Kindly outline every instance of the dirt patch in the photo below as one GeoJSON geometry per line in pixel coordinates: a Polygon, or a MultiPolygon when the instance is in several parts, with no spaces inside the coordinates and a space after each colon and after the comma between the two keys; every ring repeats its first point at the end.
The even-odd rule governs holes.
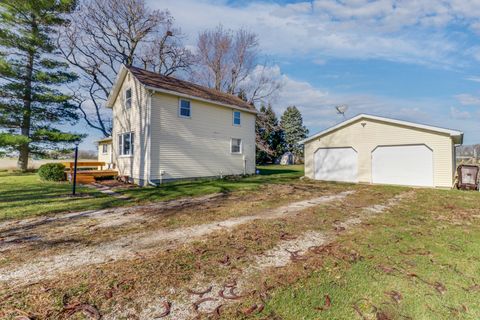
{"type": "MultiPolygon", "coordinates": [[[[180,199],[176,200],[157,202],[152,204],[136,206],[98,210],[92,210],[77,212],[55,214],[53,215],[42,217],[37,217],[19,220],[7,221],[0,224],[0,234],[5,235],[3,234],[13,233],[17,231],[27,231],[36,227],[61,222],[75,223],[80,220],[90,218],[100,219],[100,221],[107,220],[113,220],[123,215],[127,215],[133,211],[143,211],[152,210],[159,211],[183,208],[188,206],[192,206],[217,199],[225,195],[220,193],[216,193],[200,197],[180,199]]],[[[130,221],[124,220],[124,224],[130,221]]]]}
{"type": "Polygon", "coordinates": [[[217,231],[230,230],[235,227],[260,219],[277,219],[325,203],[342,199],[353,193],[353,191],[347,191],[334,195],[324,196],[297,202],[275,209],[267,210],[256,215],[233,218],[218,222],[210,223],[172,230],[157,230],[145,233],[132,234],[115,241],[100,244],[95,246],[73,250],[65,253],[44,258],[17,266],[8,267],[0,269],[0,281],[7,282],[17,285],[33,282],[57,276],[59,273],[83,266],[108,262],[123,259],[130,259],[143,255],[148,254],[151,249],[155,251],[171,249],[182,243],[190,242],[217,231]]]}
{"type": "MultiPolygon", "coordinates": [[[[290,263],[308,259],[309,250],[325,246],[332,243],[338,235],[338,231],[335,227],[334,230],[324,232],[308,231],[297,237],[280,242],[277,246],[255,257],[253,264],[246,268],[237,272],[234,280],[224,282],[196,279],[191,286],[196,289],[177,293],[177,299],[169,302],[169,313],[164,315],[164,319],[190,319],[200,314],[215,316],[220,309],[232,303],[236,303],[246,297],[250,296],[251,290],[256,290],[257,285],[253,285],[257,276],[268,269],[285,267],[290,263]]],[[[379,205],[373,205],[362,209],[358,214],[340,223],[343,232],[351,229],[371,217],[382,213],[395,206],[401,201],[411,196],[413,192],[406,192],[389,199],[386,203],[379,205]]],[[[155,318],[165,310],[166,297],[161,297],[149,303],[147,307],[143,308],[140,318],[155,318]]],[[[256,304],[242,313],[247,314],[261,311],[262,306],[256,304]]],[[[114,314],[122,313],[126,310],[116,310],[114,314]]],[[[114,319],[114,316],[107,316],[107,319],[114,319]]],[[[175,293],[175,288],[170,290],[175,293]]]]}

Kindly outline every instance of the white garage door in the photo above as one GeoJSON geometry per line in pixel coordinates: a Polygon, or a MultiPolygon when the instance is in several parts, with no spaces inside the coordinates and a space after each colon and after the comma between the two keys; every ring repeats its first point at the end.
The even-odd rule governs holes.
{"type": "Polygon", "coordinates": [[[320,180],[350,182],[358,182],[358,156],[356,151],[352,148],[323,148],[317,150],[314,155],[315,163],[315,179],[320,180]]]}
{"type": "Polygon", "coordinates": [[[382,184],[391,184],[417,186],[433,186],[433,151],[424,145],[411,145],[409,146],[381,146],[376,148],[372,153],[372,182],[382,184]]]}

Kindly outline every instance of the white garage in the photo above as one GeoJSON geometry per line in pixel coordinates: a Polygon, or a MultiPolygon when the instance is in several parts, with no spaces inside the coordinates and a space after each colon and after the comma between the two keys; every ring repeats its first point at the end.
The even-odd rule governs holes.
{"type": "Polygon", "coordinates": [[[407,145],[405,146],[378,146],[372,153],[372,183],[385,184],[407,185],[416,186],[427,186],[434,187],[433,166],[433,151],[425,145],[407,145]]]}
{"type": "Polygon", "coordinates": [[[305,175],[309,178],[318,180],[400,185],[430,187],[452,187],[454,178],[455,166],[455,147],[463,143],[463,132],[444,128],[376,116],[362,114],[316,134],[302,141],[305,148],[305,175]]]}
{"type": "Polygon", "coordinates": [[[320,180],[350,182],[358,182],[358,153],[352,148],[320,148],[315,153],[315,179],[320,180]]]}

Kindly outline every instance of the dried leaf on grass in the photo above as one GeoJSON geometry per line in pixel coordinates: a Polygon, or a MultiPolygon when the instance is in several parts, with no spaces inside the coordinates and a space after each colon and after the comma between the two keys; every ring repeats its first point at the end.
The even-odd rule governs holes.
{"type": "Polygon", "coordinates": [[[156,318],[160,318],[165,317],[169,315],[171,310],[171,303],[167,301],[164,301],[162,304],[164,308],[164,311],[162,313],[155,316],[156,318]]]}
{"type": "Polygon", "coordinates": [[[221,263],[221,264],[228,265],[230,264],[230,256],[228,255],[226,255],[221,259],[217,261],[221,263]]]}
{"type": "Polygon", "coordinates": [[[187,292],[191,294],[198,295],[201,297],[205,294],[211,292],[211,291],[213,287],[211,286],[207,288],[208,289],[197,291],[193,290],[189,288],[188,287],[187,292]]]}
{"type": "Polygon", "coordinates": [[[446,291],[447,290],[445,286],[441,283],[437,281],[433,285],[434,287],[437,291],[438,292],[443,295],[446,291]]]}
{"type": "Polygon", "coordinates": [[[320,307],[316,307],[315,310],[322,311],[329,309],[331,306],[331,299],[329,295],[325,295],[324,297],[325,299],[324,306],[320,307]]]}
{"type": "Polygon", "coordinates": [[[299,253],[302,250],[290,251],[286,249],[285,249],[290,255],[290,260],[294,262],[306,260],[308,259],[308,257],[300,255],[299,253]]]}
{"type": "Polygon", "coordinates": [[[396,304],[399,304],[403,298],[401,294],[397,291],[393,290],[391,291],[385,292],[385,294],[391,298],[396,304]]]}
{"type": "Polygon", "coordinates": [[[96,320],[101,318],[101,315],[97,308],[89,304],[83,303],[81,304],[76,304],[71,306],[67,306],[64,311],[65,311],[66,315],[70,317],[71,316],[79,312],[83,313],[86,316],[92,319],[96,320]]]}
{"type": "Polygon", "coordinates": [[[399,271],[394,267],[391,267],[383,265],[377,265],[377,270],[378,268],[381,272],[382,271],[387,274],[391,274],[395,272],[395,271],[399,271]]]}
{"type": "Polygon", "coordinates": [[[229,287],[229,295],[225,295],[225,290],[226,292],[227,288],[224,288],[219,291],[218,294],[221,298],[229,300],[237,300],[242,298],[246,296],[241,295],[243,296],[238,295],[234,292],[235,288],[236,287],[229,287]]]}
{"type": "Polygon", "coordinates": [[[380,310],[376,312],[376,319],[379,320],[390,320],[392,319],[388,314],[381,310],[380,310]]]}
{"type": "Polygon", "coordinates": [[[209,301],[216,301],[216,299],[208,297],[207,298],[203,298],[196,301],[192,304],[193,308],[195,312],[198,312],[199,306],[203,303],[209,301]]]}
{"type": "Polygon", "coordinates": [[[473,285],[467,288],[464,288],[464,290],[471,292],[476,292],[480,291],[480,285],[478,284],[474,284],[476,285],[473,285]]]}
{"type": "Polygon", "coordinates": [[[253,304],[253,305],[247,308],[245,308],[242,310],[240,311],[245,315],[250,315],[255,312],[257,313],[261,313],[264,309],[264,304],[253,304]]]}
{"type": "Polygon", "coordinates": [[[414,278],[416,278],[422,282],[432,287],[439,293],[443,295],[447,290],[445,286],[441,283],[437,281],[433,283],[426,280],[421,277],[415,273],[406,273],[407,276],[414,278]]]}

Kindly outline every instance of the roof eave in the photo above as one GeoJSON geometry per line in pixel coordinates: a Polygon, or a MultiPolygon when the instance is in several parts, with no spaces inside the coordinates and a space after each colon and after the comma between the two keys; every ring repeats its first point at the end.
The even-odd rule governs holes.
{"type": "Polygon", "coordinates": [[[100,139],[95,142],[97,143],[109,142],[113,141],[112,137],[105,137],[107,138],[100,139]]]}
{"type": "Polygon", "coordinates": [[[125,65],[122,64],[122,65],[117,75],[116,79],[107,99],[105,106],[109,108],[112,108],[114,104],[119,92],[124,79],[128,71],[128,70],[125,65]]]}
{"type": "Polygon", "coordinates": [[[452,141],[453,139],[454,144],[458,145],[462,145],[463,144],[464,134],[463,132],[457,135],[451,135],[452,141]]]}
{"type": "Polygon", "coordinates": [[[244,107],[240,106],[223,103],[213,100],[206,99],[196,96],[185,94],[170,90],[162,89],[142,84],[147,90],[149,90],[157,92],[169,94],[194,100],[196,100],[226,107],[233,109],[240,110],[251,113],[256,114],[259,112],[256,110],[248,109],[244,107]]]}

